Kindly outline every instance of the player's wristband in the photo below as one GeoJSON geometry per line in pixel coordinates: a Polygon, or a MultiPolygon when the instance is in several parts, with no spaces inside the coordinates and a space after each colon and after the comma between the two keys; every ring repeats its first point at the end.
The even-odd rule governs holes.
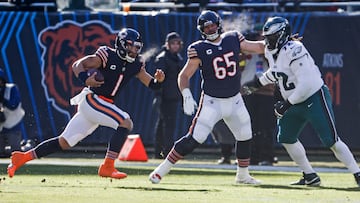
{"type": "Polygon", "coordinates": [[[87,72],[85,71],[83,71],[78,74],[78,78],[84,85],[86,81],[89,76],[87,72]]]}
{"type": "Polygon", "coordinates": [[[154,90],[160,89],[162,85],[162,84],[153,78],[152,78],[148,86],[150,88],[154,90]]]}

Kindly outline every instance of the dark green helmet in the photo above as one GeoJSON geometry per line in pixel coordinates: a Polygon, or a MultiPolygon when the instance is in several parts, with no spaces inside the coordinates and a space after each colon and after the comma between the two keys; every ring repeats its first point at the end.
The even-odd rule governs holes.
{"type": "Polygon", "coordinates": [[[263,27],[263,34],[265,39],[266,47],[269,51],[270,53],[275,54],[281,49],[281,47],[287,43],[291,35],[291,29],[288,20],[282,17],[270,17],[272,18],[268,18],[263,27]]]}

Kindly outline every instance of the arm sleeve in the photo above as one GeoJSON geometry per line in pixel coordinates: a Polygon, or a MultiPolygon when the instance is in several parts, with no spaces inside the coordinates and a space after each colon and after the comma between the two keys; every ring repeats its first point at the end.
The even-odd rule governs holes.
{"type": "Polygon", "coordinates": [[[102,47],[99,47],[97,51],[95,53],[96,56],[100,57],[100,58],[102,61],[102,68],[105,68],[108,60],[108,47],[104,46],[100,46],[102,47]]]}
{"type": "Polygon", "coordinates": [[[272,73],[271,69],[268,69],[267,71],[263,73],[263,74],[259,79],[259,80],[263,87],[264,86],[270,84],[272,84],[276,82],[276,80],[272,73]]]}
{"type": "Polygon", "coordinates": [[[188,46],[187,51],[187,56],[189,59],[198,57],[197,49],[196,48],[194,44],[192,44],[188,46]]]}

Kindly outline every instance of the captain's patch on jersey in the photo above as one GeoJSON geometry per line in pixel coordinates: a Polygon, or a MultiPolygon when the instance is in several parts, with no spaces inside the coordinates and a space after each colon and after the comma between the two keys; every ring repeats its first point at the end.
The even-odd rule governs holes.
{"type": "Polygon", "coordinates": [[[206,50],[206,54],[209,55],[213,54],[212,53],[212,51],[213,50],[210,49],[206,50]]]}

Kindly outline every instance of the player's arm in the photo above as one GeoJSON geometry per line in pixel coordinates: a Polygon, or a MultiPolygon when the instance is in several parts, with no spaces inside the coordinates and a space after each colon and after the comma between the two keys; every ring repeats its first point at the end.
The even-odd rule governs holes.
{"type": "Polygon", "coordinates": [[[163,71],[159,69],[157,69],[154,75],[154,77],[149,74],[146,70],[145,68],[145,64],[143,62],[143,65],[140,70],[140,71],[136,76],[144,85],[152,89],[157,89],[161,88],[161,84],[164,80],[165,79],[165,75],[163,71]]]}
{"type": "Polygon", "coordinates": [[[88,55],[74,62],[72,66],[72,69],[76,77],[81,81],[87,86],[97,87],[101,86],[104,82],[105,81],[98,82],[100,81],[95,80],[95,73],[89,76],[87,71],[94,68],[98,68],[102,66],[102,62],[101,58],[97,55],[88,55]]]}
{"type": "Polygon", "coordinates": [[[100,58],[96,55],[89,55],[79,59],[73,63],[72,68],[74,73],[77,78],[79,74],[79,73],[84,71],[88,71],[89,69],[98,68],[102,65],[102,62],[100,58]]]}
{"type": "Polygon", "coordinates": [[[249,95],[257,91],[258,89],[270,84],[274,84],[276,81],[276,80],[272,74],[271,71],[272,73],[271,69],[269,69],[259,77],[255,75],[255,76],[253,79],[253,80],[247,82],[242,85],[241,89],[241,93],[247,95],[249,95]]]}
{"type": "Polygon", "coordinates": [[[186,63],[184,67],[181,71],[178,76],[178,84],[180,91],[182,91],[186,88],[189,88],[190,79],[194,74],[198,68],[200,63],[200,59],[196,58],[192,58],[194,59],[189,59],[186,63]]]}
{"type": "Polygon", "coordinates": [[[240,47],[242,51],[249,53],[256,53],[260,54],[264,53],[265,43],[263,40],[259,41],[250,41],[245,39],[240,42],[240,47]]]}
{"type": "Polygon", "coordinates": [[[193,49],[191,47],[188,51],[188,56],[189,58],[186,63],[184,67],[178,76],[178,85],[183,97],[183,105],[184,113],[187,115],[191,115],[196,112],[195,111],[197,108],[197,104],[193,97],[191,92],[189,88],[189,83],[190,79],[194,74],[199,67],[201,63],[201,61],[197,56],[196,51],[193,49]]]}
{"type": "Polygon", "coordinates": [[[265,46],[265,42],[262,40],[254,41],[250,41],[245,39],[244,35],[238,32],[237,33],[238,39],[240,43],[241,52],[250,54],[253,53],[263,54],[264,52],[265,46]]]}
{"type": "Polygon", "coordinates": [[[191,53],[189,52],[194,51],[196,55],[196,51],[191,49],[188,50],[188,54],[189,58],[181,71],[178,76],[178,84],[180,91],[182,91],[186,88],[189,88],[189,81],[199,67],[201,63],[201,60],[197,57],[191,57],[191,53]]]}

